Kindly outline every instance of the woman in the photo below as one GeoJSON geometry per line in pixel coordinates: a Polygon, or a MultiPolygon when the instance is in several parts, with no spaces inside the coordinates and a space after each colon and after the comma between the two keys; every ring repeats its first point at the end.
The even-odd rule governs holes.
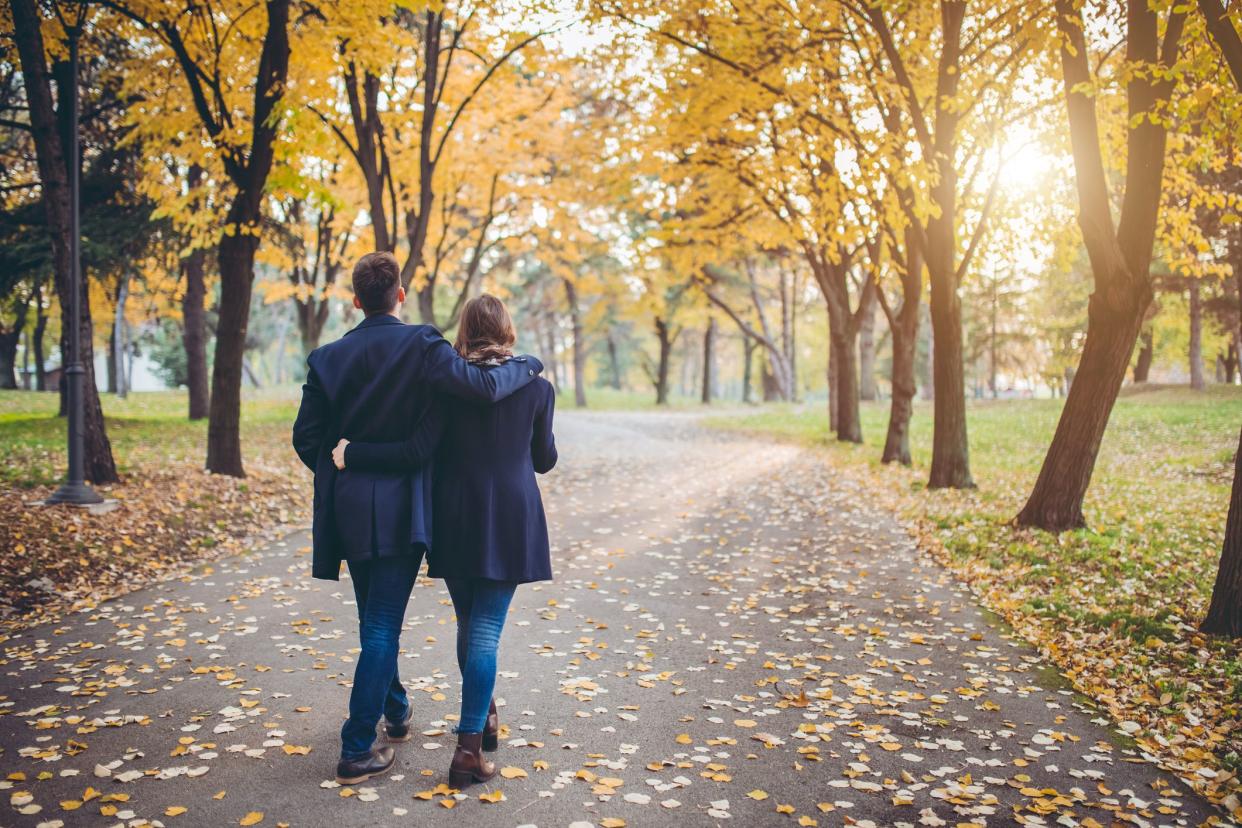
{"type": "MultiPolygon", "coordinates": [[[[458,619],[457,658],[463,681],[457,744],[450,770],[450,784],[457,788],[492,779],[496,766],[482,754],[497,749],[498,725],[493,698],[498,646],[511,599],[518,584],[552,579],[545,513],[534,473],[548,473],[558,460],[552,429],[555,393],[550,382],[540,377],[495,405],[475,404],[447,397],[426,413],[405,443],[364,443],[341,440],[333,454],[337,467],[387,472],[420,464],[440,438],[435,452],[432,541],[428,554],[430,576],[445,579],[458,619]]],[[[465,304],[454,348],[466,359],[480,366],[498,366],[511,358],[516,335],[510,315],[501,301],[486,293],[465,304]]]]}

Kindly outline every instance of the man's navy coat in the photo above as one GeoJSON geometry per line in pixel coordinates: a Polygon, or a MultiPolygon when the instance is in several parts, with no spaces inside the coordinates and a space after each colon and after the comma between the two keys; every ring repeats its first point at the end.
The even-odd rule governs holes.
{"type": "Polygon", "coordinates": [[[293,432],[293,445],[302,461],[314,471],[313,546],[312,574],[315,578],[338,580],[341,560],[409,553],[429,545],[432,537],[432,486],[430,465],[399,472],[336,471],[330,453],[340,438],[376,442],[404,441],[442,393],[477,402],[496,402],[528,384],[543,368],[536,358],[520,357],[503,366],[488,370],[466,363],[432,325],[408,325],[391,315],[370,316],[339,340],[316,349],[308,356],[308,375],[293,432]]]}

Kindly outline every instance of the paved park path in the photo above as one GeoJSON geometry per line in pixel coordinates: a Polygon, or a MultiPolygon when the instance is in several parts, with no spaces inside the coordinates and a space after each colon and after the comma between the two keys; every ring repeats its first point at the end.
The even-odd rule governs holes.
{"type": "Polygon", "coordinates": [[[570,413],[557,418],[561,464],[543,483],[553,534],[555,583],[520,588],[505,635],[497,692],[504,726],[499,761],[508,777],[453,797],[445,785],[458,692],[451,607],[438,582],[421,581],[409,606],[400,667],[415,705],[416,734],[389,775],[352,790],[331,782],[357,637],[350,585],[310,580],[307,532],[6,641],[0,673],[0,826],[70,825],[277,826],[459,825],[464,826],[793,826],[1198,825],[1214,812],[1184,785],[1146,762],[1111,730],[1105,718],[1056,685],[1033,651],[999,632],[942,569],[919,554],[895,522],[825,467],[822,458],[793,447],[706,431],[681,415],[570,413]]]}

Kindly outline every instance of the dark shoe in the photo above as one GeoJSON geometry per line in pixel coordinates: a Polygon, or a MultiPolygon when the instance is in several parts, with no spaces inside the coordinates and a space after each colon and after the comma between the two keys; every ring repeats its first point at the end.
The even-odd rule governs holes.
{"type": "Polygon", "coordinates": [[[359,783],[386,772],[395,764],[395,750],[390,747],[373,747],[368,755],[356,760],[349,760],[342,758],[338,763],[336,774],[336,783],[344,785],[350,785],[359,783]]]}
{"type": "Polygon", "coordinates": [[[458,743],[452,759],[449,774],[449,785],[461,791],[474,782],[488,782],[498,773],[494,763],[484,757],[482,751],[482,733],[458,733],[458,743]]]}
{"type": "Polygon", "coordinates": [[[411,726],[412,718],[412,705],[407,705],[407,713],[400,723],[395,724],[385,721],[385,733],[387,741],[395,743],[403,743],[409,741],[412,737],[412,730],[411,726]]]}
{"type": "Polygon", "coordinates": [[[498,748],[498,741],[499,729],[498,714],[494,699],[491,702],[488,715],[485,724],[482,736],[482,750],[489,752],[495,752],[498,748]]]}

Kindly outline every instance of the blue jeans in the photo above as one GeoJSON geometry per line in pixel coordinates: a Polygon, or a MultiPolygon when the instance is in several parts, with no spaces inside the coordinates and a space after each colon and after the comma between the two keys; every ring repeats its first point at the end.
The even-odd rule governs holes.
{"type": "Polygon", "coordinates": [[[382,714],[392,723],[403,721],[409,707],[406,692],[399,680],[397,665],[399,638],[410,596],[422,559],[420,551],[409,554],[348,562],[359,615],[361,651],[356,663],[349,705],[349,717],[341,730],[342,758],[356,759],[367,755],[375,739],[376,727],[382,714]]]}
{"type": "Polygon", "coordinates": [[[498,646],[510,603],[517,586],[517,582],[497,581],[479,578],[463,579],[449,578],[446,582],[457,616],[457,658],[462,677],[462,697],[458,732],[481,733],[485,725],[495,686],[498,646]]]}

